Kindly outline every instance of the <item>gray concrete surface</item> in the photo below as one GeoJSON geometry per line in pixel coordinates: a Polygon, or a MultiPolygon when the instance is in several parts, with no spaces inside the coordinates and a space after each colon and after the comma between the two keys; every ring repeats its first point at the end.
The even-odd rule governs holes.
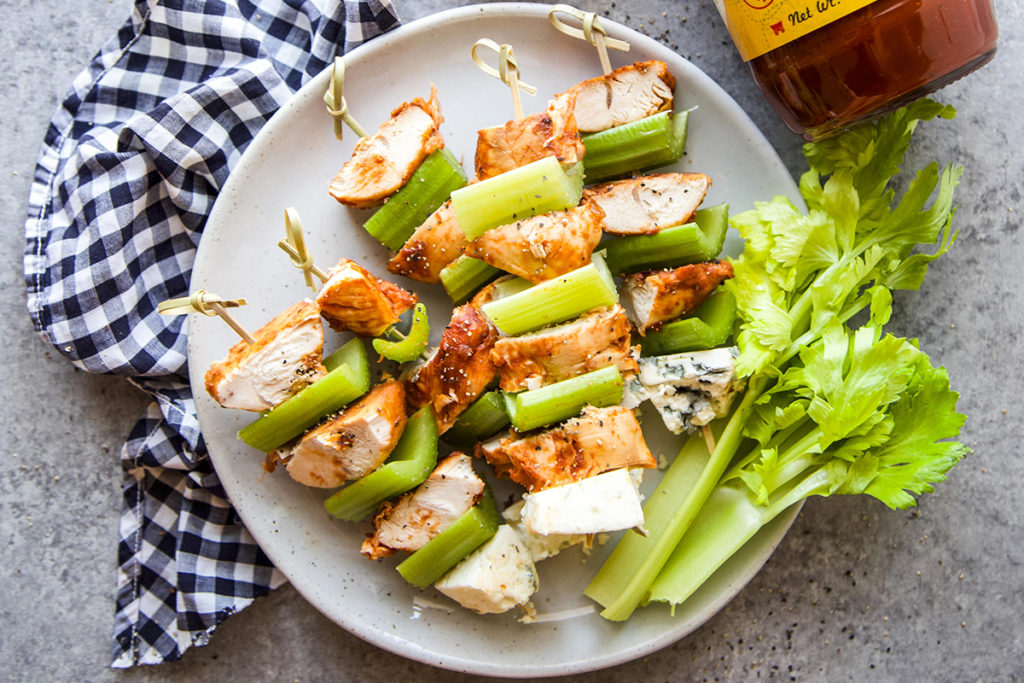
{"type": "MultiPolygon", "coordinates": [[[[922,347],[948,368],[969,419],[963,437],[974,451],[915,512],[892,512],[867,497],[810,501],[769,564],[739,596],[699,631],[661,652],[613,669],[573,678],[590,681],[651,680],[1015,680],[1024,677],[1024,570],[1022,426],[1024,283],[1020,225],[1024,176],[1020,82],[1024,58],[1024,8],[1012,0],[997,0],[1002,35],[995,63],[940,93],[961,111],[957,122],[923,127],[916,136],[911,163],[956,160],[967,168],[958,193],[960,241],[934,268],[922,291],[898,296],[897,332],[920,338],[922,347]]],[[[4,53],[0,207],[5,228],[0,247],[0,313],[8,331],[0,348],[0,657],[0,679],[41,681],[166,680],[470,680],[382,653],[332,624],[287,586],[227,621],[206,647],[190,650],[179,663],[121,673],[108,670],[120,478],[117,449],[143,405],[142,397],[122,380],[78,373],[36,338],[24,309],[21,263],[23,218],[34,159],[49,116],[72,77],[129,13],[129,0],[0,0],[0,49],[4,53]]],[[[776,146],[794,173],[801,171],[800,141],[779,124],[737,58],[710,0],[597,0],[581,4],[661,38],[710,74],[744,107],[776,146]]],[[[396,0],[406,20],[462,3],[454,0],[396,0]]]]}

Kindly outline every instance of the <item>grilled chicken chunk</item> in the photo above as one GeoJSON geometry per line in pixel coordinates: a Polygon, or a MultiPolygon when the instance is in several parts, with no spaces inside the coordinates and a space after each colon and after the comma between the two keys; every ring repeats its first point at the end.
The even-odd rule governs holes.
{"type": "Polygon", "coordinates": [[[631,411],[620,406],[601,408],[587,406],[581,415],[554,428],[532,436],[518,438],[513,434],[502,439],[498,444],[478,445],[476,454],[489,462],[498,476],[510,479],[532,491],[541,490],[579,480],[621,467],[656,467],[657,463],[646,444],[635,416],[631,411]]]}
{"type": "Polygon", "coordinates": [[[372,559],[379,559],[400,550],[411,552],[419,549],[449,526],[478,502],[484,491],[484,481],[474,472],[471,457],[456,451],[440,462],[424,483],[411,492],[404,495],[394,503],[384,502],[374,519],[375,532],[362,543],[361,553],[372,559]]]}
{"type": "Polygon", "coordinates": [[[470,304],[454,309],[450,323],[443,332],[439,346],[428,361],[418,368],[406,382],[407,398],[411,412],[429,403],[434,411],[440,435],[448,430],[462,412],[481,395],[494,378],[495,372],[490,353],[498,334],[494,327],[470,304]]]}
{"type": "Polygon", "coordinates": [[[563,94],[551,101],[547,109],[543,112],[508,122],[504,125],[480,130],[475,157],[475,167],[477,178],[483,180],[549,156],[555,156],[563,166],[571,166],[583,158],[585,151],[573,114],[575,95],[563,94]]]}
{"type": "Polygon", "coordinates": [[[389,326],[398,321],[401,314],[416,304],[417,296],[392,283],[377,278],[353,261],[343,258],[329,273],[329,278],[323,285],[317,297],[317,303],[324,318],[337,330],[349,330],[360,336],[379,336],[389,326]]]}
{"type": "Polygon", "coordinates": [[[329,193],[342,204],[356,208],[367,208],[378,206],[406,183],[425,158],[434,151],[445,146],[439,128],[443,120],[436,90],[432,85],[429,101],[416,98],[399,106],[374,134],[361,139],[356,145],[352,156],[343,166],[329,186],[329,193]]]}
{"type": "Polygon", "coordinates": [[[627,313],[641,335],[667,321],[694,312],[719,284],[733,276],[733,266],[727,261],[711,261],[687,265],[672,269],[650,271],[628,275],[624,279],[623,294],[626,304],[627,313]]]}
{"type": "Polygon", "coordinates": [[[630,323],[624,311],[619,305],[589,313],[573,321],[516,337],[503,337],[497,341],[491,354],[499,376],[501,388],[507,392],[536,388],[614,364],[625,374],[636,373],[637,362],[630,344],[630,323]]]}
{"type": "Polygon", "coordinates": [[[571,88],[568,92],[576,95],[575,115],[577,127],[581,133],[592,133],[641,119],[663,111],[672,110],[675,80],[664,62],[653,60],[645,62],[639,62],[619,68],[608,74],[584,81],[571,88]]]}
{"type": "Polygon", "coordinates": [[[254,333],[255,345],[242,341],[232,346],[227,357],[212,364],[205,374],[205,384],[208,392],[222,407],[254,411],[268,410],[326,374],[322,359],[324,333],[318,307],[311,300],[303,300],[291,306],[254,333]]]}
{"type": "Polygon", "coordinates": [[[711,186],[711,178],[699,173],[661,173],[605,183],[584,190],[584,198],[596,202],[605,213],[604,232],[623,235],[656,233],[665,228],[683,224],[691,219],[711,186]]]}
{"type": "Polygon", "coordinates": [[[543,282],[581,267],[590,262],[591,255],[601,238],[603,212],[594,202],[585,202],[578,206],[524,219],[489,230],[466,246],[466,253],[505,271],[517,275],[534,283],[543,282]]]}
{"type": "Polygon", "coordinates": [[[403,275],[412,279],[433,284],[440,283],[440,272],[460,256],[466,244],[465,234],[460,230],[450,199],[436,210],[416,230],[405,243],[402,248],[387,264],[388,270],[394,274],[403,275]]]}
{"type": "Polygon", "coordinates": [[[297,482],[313,487],[330,488],[342,485],[345,481],[358,479],[370,473],[382,464],[397,444],[406,424],[405,395],[403,385],[395,380],[377,386],[358,402],[336,417],[307,433],[292,450],[290,454],[282,454],[289,473],[297,482]]]}

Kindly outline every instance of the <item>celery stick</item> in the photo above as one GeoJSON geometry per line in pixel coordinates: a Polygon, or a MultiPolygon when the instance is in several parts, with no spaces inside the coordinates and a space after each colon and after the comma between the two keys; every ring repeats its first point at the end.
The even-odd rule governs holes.
{"type": "Polygon", "coordinates": [[[484,304],[480,309],[495,325],[503,335],[517,335],[551,324],[566,321],[594,308],[611,306],[618,302],[618,296],[612,276],[600,254],[595,254],[590,264],[559,277],[533,286],[518,293],[484,304]]]}
{"type": "Polygon", "coordinates": [[[329,371],[327,375],[261,416],[255,421],[240,430],[238,436],[245,443],[258,450],[267,452],[279,447],[312,426],[324,415],[338,410],[368,391],[370,382],[369,370],[365,348],[361,340],[355,337],[323,361],[329,371]]]}
{"type": "Polygon", "coordinates": [[[441,270],[440,277],[442,285],[455,305],[460,305],[470,298],[476,291],[493,280],[500,275],[502,271],[482,261],[463,254],[453,262],[441,270]]]}
{"type": "Polygon", "coordinates": [[[372,513],[381,502],[412,489],[425,481],[436,465],[438,448],[438,438],[436,422],[431,407],[425,406],[410,417],[398,443],[385,464],[331,496],[324,503],[327,512],[336,517],[348,521],[358,521],[372,513]]]}
{"type": "Polygon", "coordinates": [[[647,170],[676,163],[681,157],[685,146],[689,111],[675,113],[665,112],[583,137],[586,153],[584,160],[585,182],[589,184],[631,172],[647,170]]]}
{"type": "Polygon", "coordinates": [[[417,303],[415,307],[409,331],[406,337],[398,342],[380,338],[374,339],[372,343],[374,350],[382,357],[401,363],[412,361],[421,355],[427,347],[430,329],[425,304],[417,303]]]}
{"type": "Polygon", "coordinates": [[[450,150],[443,148],[429,155],[416,170],[408,182],[371,216],[364,226],[369,234],[393,251],[398,251],[417,228],[440,206],[447,200],[453,191],[467,184],[466,173],[450,150]]]}
{"type": "Polygon", "coordinates": [[[449,430],[444,434],[444,440],[454,445],[468,447],[493,435],[510,424],[509,418],[501,392],[497,391],[490,391],[483,394],[461,414],[449,430]]]}
{"type": "Polygon", "coordinates": [[[664,229],[654,235],[631,235],[608,240],[601,244],[606,249],[608,266],[614,273],[627,273],[656,268],[673,267],[716,259],[721,251],[728,225],[728,204],[722,204],[718,206],[697,210],[694,222],[664,229]]]}
{"type": "Polygon", "coordinates": [[[453,209],[460,227],[470,241],[488,230],[524,218],[576,206],[582,197],[582,166],[578,164],[567,171],[563,167],[553,155],[454,191],[451,195],[453,209]]]}
{"type": "Polygon", "coordinates": [[[490,488],[485,486],[484,493],[478,504],[461,516],[447,528],[397,566],[397,571],[409,582],[421,588],[426,588],[495,534],[499,523],[499,518],[490,488]]]}
{"type": "Polygon", "coordinates": [[[533,390],[521,392],[514,395],[510,416],[513,426],[519,431],[527,431],[577,416],[585,405],[600,407],[616,405],[622,401],[623,380],[617,367],[610,366],[533,390]]]}
{"type": "Polygon", "coordinates": [[[666,324],[661,330],[648,334],[641,339],[642,354],[649,356],[709,349],[723,346],[732,334],[735,323],[736,305],[734,295],[720,288],[706,299],[692,316],[666,324]]]}

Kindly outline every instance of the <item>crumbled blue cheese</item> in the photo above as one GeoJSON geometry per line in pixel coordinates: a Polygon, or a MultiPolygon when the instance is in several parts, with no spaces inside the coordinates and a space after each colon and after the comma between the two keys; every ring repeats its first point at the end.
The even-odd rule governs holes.
{"type": "Polygon", "coordinates": [[[530,554],[519,535],[509,524],[499,525],[495,535],[436,582],[435,588],[465,607],[480,613],[499,613],[508,611],[517,605],[525,605],[539,587],[538,575],[530,554]]]}
{"type": "Polygon", "coordinates": [[[644,358],[640,359],[638,380],[661,415],[667,428],[677,434],[695,429],[727,414],[734,397],[742,387],[742,382],[736,378],[735,361],[738,351],[734,346],[708,350],[644,358]]]}
{"type": "Polygon", "coordinates": [[[641,500],[634,478],[625,467],[567,484],[523,495],[525,503],[522,512],[524,526],[528,532],[541,535],[564,534],[593,534],[643,526],[644,520],[641,500]]]}
{"type": "Polygon", "coordinates": [[[586,534],[561,534],[541,535],[532,533],[526,530],[522,520],[522,511],[525,501],[518,501],[504,510],[502,515],[506,522],[518,532],[524,544],[528,550],[534,562],[554,556],[563,550],[572,546],[583,543],[586,539],[586,534]]]}

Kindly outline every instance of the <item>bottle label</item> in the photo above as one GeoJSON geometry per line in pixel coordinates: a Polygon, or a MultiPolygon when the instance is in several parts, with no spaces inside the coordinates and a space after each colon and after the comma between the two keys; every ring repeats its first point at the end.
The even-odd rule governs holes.
{"type": "Polygon", "coordinates": [[[876,0],[715,0],[716,6],[723,18],[738,50],[744,61],[749,61],[770,51],[805,35],[870,4],[876,0]]]}

